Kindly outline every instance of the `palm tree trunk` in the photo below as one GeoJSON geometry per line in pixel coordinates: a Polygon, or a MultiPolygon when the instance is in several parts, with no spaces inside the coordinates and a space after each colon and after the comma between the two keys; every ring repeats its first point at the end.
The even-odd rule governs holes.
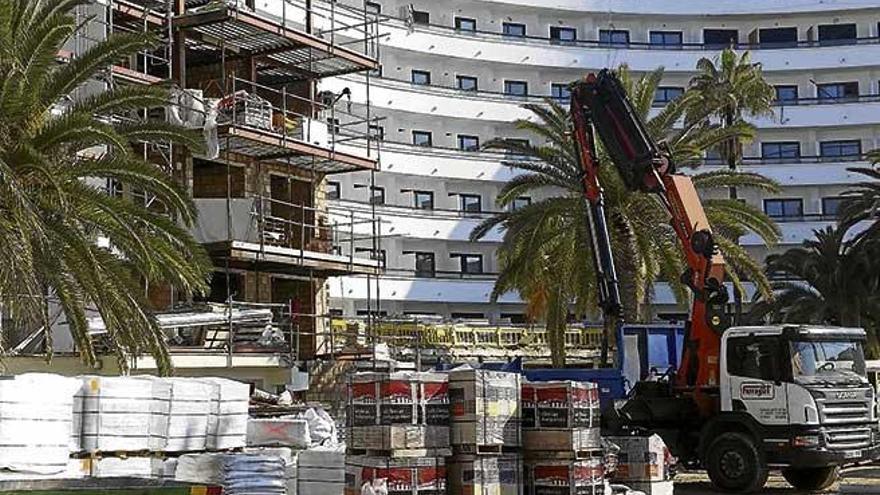
{"type": "MultiPolygon", "coordinates": [[[[738,167],[738,159],[740,143],[738,138],[732,138],[728,144],[727,155],[726,159],[729,170],[735,172],[738,167]]],[[[738,326],[742,314],[743,304],[743,295],[738,287],[735,284],[733,288],[734,310],[733,324],[738,326]]],[[[733,126],[735,118],[733,109],[728,109],[725,113],[724,126],[729,127],[733,126]]],[[[736,186],[729,187],[729,199],[738,199],[738,192],[736,186]]]]}
{"type": "Polygon", "coordinates": [[[562,368],[566,366],[565,343],[565,333],[567,324],[568,306],[568,301],[563,296],[561,288],[557,286],[550,288],[548,301],[546,322],[547,336],[551,357],[551,363],[554,368],[562,368]]]}

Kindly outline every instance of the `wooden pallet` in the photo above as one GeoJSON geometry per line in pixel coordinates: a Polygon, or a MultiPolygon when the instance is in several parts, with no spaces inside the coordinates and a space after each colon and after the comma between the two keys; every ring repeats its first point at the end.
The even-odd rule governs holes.
{"type": "Polygon", "coordinates": [[[380,457],[387,458],[442,457],[447,457],[452,455],[452,450],[447,448],[428,448],[424,449],[396,449],[390,450],[368,449],[348,449],[346,454],[356,456],[380,457]]]}
{"type": "Polygon", "coordinates": [[[558,460],[579,460],[600,457],[604,457],[604,451],[601,449],[590,449],[588,450],[552,451],[534,450],[523,450],[524,458],[531,459],[558,460]]]}
{"type": "Polygon", "coordinates": [[[520,447],[516,447],[499,444],[483,445],[485,444],[461,444],[457,445],[453,445],[452,448],[453,453],[457,455],[501,455],[511,453],[518,453],[521,451],[520,447]]]}
{"type": "Polygon", "coordinates": [[[150,457],[164,459],[178,457],[188,454],[215,453],[239,453],[244,451],[244,448],[230,448],[232,449],[212,450],[169,451],[138,450],[132,451],[98,451],[88,452],[84,451],[70,454],[72,458],[83,459],[122,458],[123,459],[135,457],[150,457]]]}

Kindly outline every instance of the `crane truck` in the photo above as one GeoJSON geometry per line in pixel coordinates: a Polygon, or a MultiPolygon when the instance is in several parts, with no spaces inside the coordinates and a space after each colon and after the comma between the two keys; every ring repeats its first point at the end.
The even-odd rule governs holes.
{"type": "Polygon", "coordinates": [[[680,242],[687,268],[680,278],[693,295],[680,364],[667,380],[647,380],[635,384],[628,398],[607,411],[602,423],[607,434],[659,433],[674,454],[687,466],[706,469],[715,488],[731,492],[754,492],[765,486],[769,468],[781,468],[784,478],[797,489],[822,490],[835,481],[841,465],[875,460],[880,452],[875,394],[867,379],[863,347],[866,337],[863,329],[804,325],[732,326],[727,310],[728,294],[724,281],[726,266],[691,178],[677,171],[667,146],[652,139],[615,74],[607,69],[572,83],[570,105],[573,133],[583,177],[583,191],[586,198],[594,268],[598,279],[599,305],[606,318],[620,319],[622,304],[606,216],[596,148],[596,134],[628,190],[653,194],[668,212],[672,229],[680,242]]]}

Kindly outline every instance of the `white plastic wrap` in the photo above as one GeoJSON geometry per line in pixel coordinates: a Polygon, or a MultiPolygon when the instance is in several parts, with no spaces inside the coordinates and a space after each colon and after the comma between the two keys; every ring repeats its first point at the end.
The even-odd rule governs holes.
{"type": "Polygon", "coordinates": [[[304,495],[342,495],[345,485],[345,454],[343,445],[332,447],[318,447],[302,451],[298,457],[298,493],[304,495]]]}
{"type": "Polygon", "coordinates": [[[270,446],[291,447],[305,449],[310,447],[312,442],[309,432],[309,424],[306,419],[296,418],[268,418],[264,419],[249,419],[247,429],[247,446],[270,446]]]}
{"type": "Polygon", "coordinates": [[[272,455],[228,454],[221,457],[221,463],[223,470],[223,479],[224,493],[228,495],[286,495],[285,464],[280,457],[272,455]]]}
{"type": "Polygon", "coordinates": [[[171,400],[169,414],[167,443],[164,450],[170,452],[206,450],[207,445],[208,425],[211,408],[212,384],[199,379],[185,378],[168,378],[164,380],[171,384],[171,400]]]}
{"type": "Polygon", "coordinates": [[[212,386],[212,392],[208,428],[207,449],[221,450],[245,447],[247,443],[248,423],[248,413],[250,393],[250,386],[246,383],[220,378],[204,378],[207,383],[212,386]]]}
{"type": "Polygon", "coordinates": [[[161,459],[150,457],[129,457],[125,458],[111,457],[105,457],[103,458],[97,458],[92,461],[91,476],[100,478],[121,477],[148,478],[164,478],[165,462],[161,459]]]}
{"type": "Polygon", "coordinates": [[[171,385],[161,380],[138,377],[121,377],[81,376],[81,388],[77,394],[82,402],[81,435],[82,449],[89,452],[165,450],[171,394],[171,385]]]}
{"type": "Polygon", "coordinates": [[[80,386],[80,380],[51,374],[29,373],[9,378],[0,379],[0,469],[41,473],[58,473],[67,469],[70,452],[74,395],[80,386]]]}

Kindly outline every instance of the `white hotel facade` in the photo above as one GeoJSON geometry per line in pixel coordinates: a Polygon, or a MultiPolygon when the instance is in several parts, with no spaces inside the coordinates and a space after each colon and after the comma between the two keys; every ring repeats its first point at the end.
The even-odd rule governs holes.
{"type": "MultiPolygon", "coordinates": [[[[365,2],[369,10],[386,18],[382,23],[381,70],[370,75],[356,74],[323,81],[320,88],[336,92],[349,87],[352,107],[361,107],[369,98],[371,115],[382,119],[373,132],[382,138],[379,172],[374,172],[375,189],[370,190],[370,171],[330,177],[326,191],[331,205],[373,212],[382,219],[378,247],[386,269],[382,276],[343,276],[328,280],[331,309],[346,316],[365,315],[368,308],[383,315],[436,315],[443,318],[519,322],[525,307],[514,293],[493,304],[488,301],[498,267],[495,253],[501,236],[497,232],[475,243],[468,240],[472,227],[498,208],[494,201],[499,190],[517,171],[503,165],[504,155],[477,150],[481,144],[495,137],[536,139],[514,128],[514,120],[530,116],[520,105],[553,96],[564,98],[563,86],[591,71],[626,64],[639,74],[664,66],[666,72],[656,102],[676,96],[689,81],[700,57],[714,57],[731,41],[763,65],[766,79],[778,90],[774,117],[757,119],[758,135],[745,149],[745,169],[769,176],[783,185],[782,194],[744,194],[746,201],[763,209],[778,221],[784,236],[777,250],[799,245],[813,230],[833,223],[840,193],[860,177],[846,168],[867,165],[863,153],[880,146],[880,4],[875,0],[547,0],[450,0],[418,1],[379,0],[365,2]]],[[[668,290],[660,284],[654,294],[656,317],[682,314],[668,290]]],[[[761,259],[769,252],[756,236],[746,236],[740,241],[761,259]]],[[[701,171],[722,166],[709,157],[701,171]]]]}

